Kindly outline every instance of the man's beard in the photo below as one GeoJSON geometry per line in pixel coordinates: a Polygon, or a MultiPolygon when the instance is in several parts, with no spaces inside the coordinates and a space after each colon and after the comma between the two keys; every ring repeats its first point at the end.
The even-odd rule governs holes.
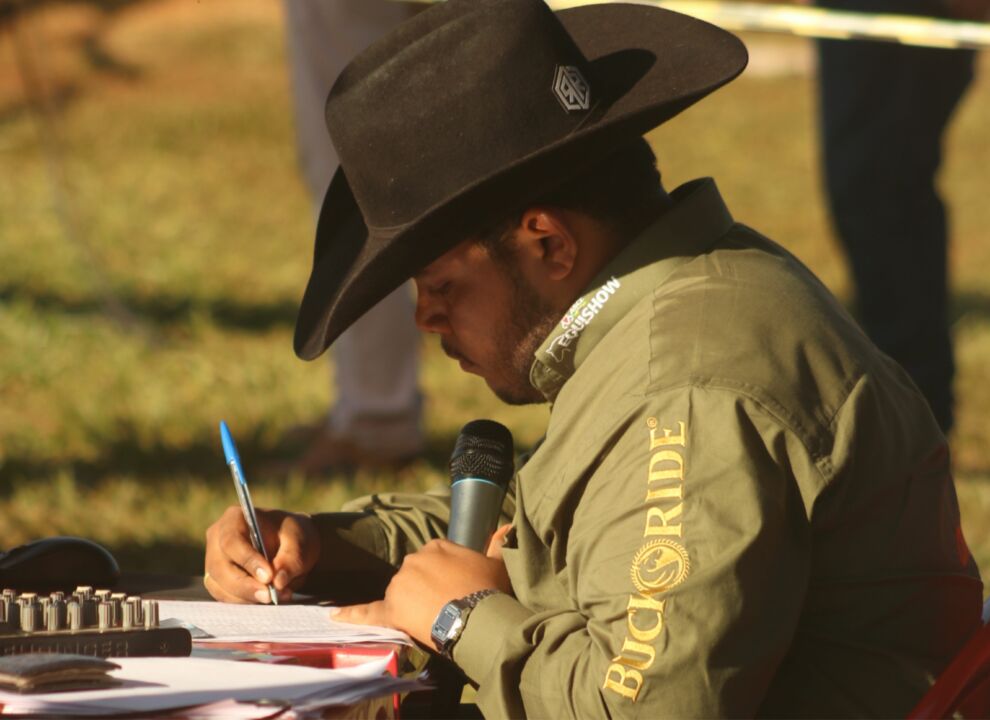
{"type": "Polygon", "coordinates": [[[511,405],[521,405],[545,402],[545,397],[530,383],[530,373],[536,352],[555,326],[562,313],[541,297],[534,287],[512,267],[502,266],[513,286],[512,304],[509,310],[509,322],[497,330],[494,335],[497,356],[496,367],[501,367],[503,384],[496,386],[489,380],[488,385],[500,400],[511,405]]]}

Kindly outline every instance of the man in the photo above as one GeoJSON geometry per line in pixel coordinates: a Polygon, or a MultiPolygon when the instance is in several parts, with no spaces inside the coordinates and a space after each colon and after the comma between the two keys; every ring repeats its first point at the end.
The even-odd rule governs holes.
{"type": "Polygon", "coordinates": [[[552,14],[539,0],[454,0],[427,10],[355,60],[330,92],[327,123],[343,163],[323,205],[313,270],[297,323],[296,353],[314,358],[366,307],[412,274],[418,289],[416,319],[421,328],[440,334],[445,350],[507,402],[552,402],[547,435],[511,483],[504,509],[507,523],[484,556],[443,539],[449,512],[446,493],[374,496],[351,512],[310,516],[274,511],[261,514],[272,564],[252,551],[238,509],[230,509],[207,533],[206,586],[218,600],[264,602],[264,583],[272,580],[279,593],[327,582],[339,593],[359,571],[393,571],[382,601],[342,609],[338,619],[389,624],[450,656],[479,688],[477,702],[486,717],[658,717],[771,715],[890,716],[906,713],[979,623],[982,585],[962,537],[944,440],[923,399],[897,365],[878,353],[821,285],[785,250],[732,219],[711,179],[663,192],[651,150],[640,136],[739,74],[746,51],[729,33],[675,13],[634,5],[595,5],[552,14]]]}

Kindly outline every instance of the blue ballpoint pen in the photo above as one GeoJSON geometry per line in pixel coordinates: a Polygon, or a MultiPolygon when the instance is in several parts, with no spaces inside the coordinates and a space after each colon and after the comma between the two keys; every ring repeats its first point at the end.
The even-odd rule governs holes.
{"type": "MultiPolygon", "coordinates": [[[[237,449],[228,427],[222,420],[219,424],[222,444],[226,462],[230,470],[245,520],[248,526],[253,546],[268,562],[269,560],[262,538],[256,515],[237,449]]],[[[271,600],[274,605],[278,605],[277,593],[270,582],[268,588],[271,600]]]]}

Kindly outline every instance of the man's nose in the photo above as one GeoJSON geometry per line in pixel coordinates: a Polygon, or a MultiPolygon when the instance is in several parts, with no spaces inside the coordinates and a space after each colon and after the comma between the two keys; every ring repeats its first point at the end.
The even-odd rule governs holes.
{"type": "Polygon", "coordinates": [[[418,328],[424,332],[443,334],[449,330],[449,322],[443,302],[428,291],[417,285],[417,296],[415,310],[415,322],[418,328]]]}

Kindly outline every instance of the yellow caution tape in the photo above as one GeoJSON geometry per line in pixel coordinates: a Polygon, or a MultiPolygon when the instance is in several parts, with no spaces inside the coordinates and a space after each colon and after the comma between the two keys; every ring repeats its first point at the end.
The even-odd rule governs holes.
{"type": "MultiPolygon", "coordinates": [[[[948,20],[928,17],[839,11],[809,7],[709,0],[623,0],[635,4],[656,6],[693,16],[727,29],[785,33],[818,38],[847,39],[864,39],[930,47],[953,48],[990,48],[990,23],[948,20]]],[[[613,0],[548,0],[549,6],[555,10],[594,4],[603,4],[613,0]]],[[[443,0],[425,0],[432,3],[443,0]]]]}
{"type": "MultiPolygon", "coordinates": [[[[781,32],[819,38],[868,39],[931,47],[956,48],[990,48],[990,24],[914,16],[835,11],[818,8],[750,3],[662,0],[646,4],[657,5],[702,19],[727,29],[781,32]]],[[[560,2],[552,5],[578,4],[560,2]]]]}

